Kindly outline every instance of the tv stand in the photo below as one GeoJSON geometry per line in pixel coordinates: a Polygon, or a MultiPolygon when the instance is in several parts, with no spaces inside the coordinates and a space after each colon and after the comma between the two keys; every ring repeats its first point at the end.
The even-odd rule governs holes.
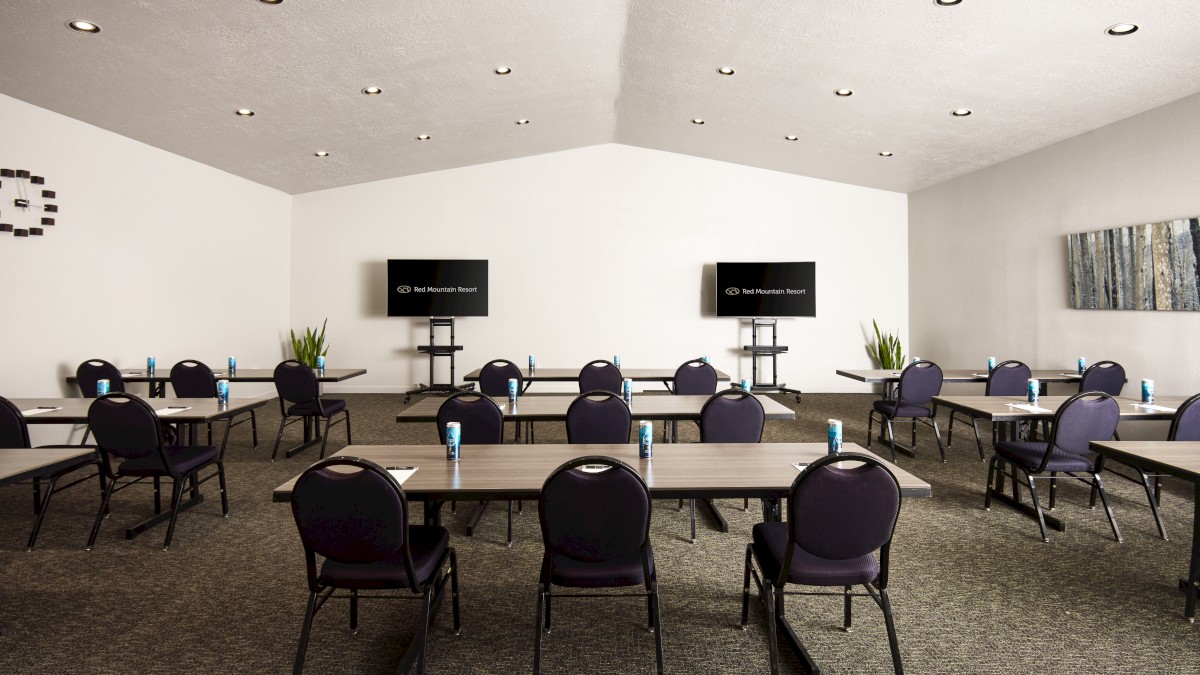
{"type": "Polygon", "coordinates": [[[750,320],[752,332],[752,345],[743,345],[743,349],[751,354],[752,360],[752,392],[771,393],[794,393],[797,403],[801,401],[801,390],[787,388],[785,384],[777,382],[777,357],[788,350],[788,346],[778,345],[777,340],[777,327],[778,319],[754,318],[750,320]],[[770,382],[760,381],[759,376],[759,360],[770,357],[771,363],[771,374],[772,378],[770,382]],[[759,330],[770,326],[771,332],[771,344],[760,344],[759,337],[759,330]]]}
{"type": "Polygon", "coordinates": [[[455,353],[462,350],[464,346],[455,344],[455,317],[429,317],[430,331],[429,344],[417,346],[417,351],[429,355],[429,384],[420,383],[417,388],[406,392],[404,402],[408,403],[412,396],[429,393],[448,395],[461,392],[474,390],[474,384],[455,385],[455,353]],[[450,361],[450,383],[435,383],[435,362],[438,357],[448,357],[450,361]],[[436,343],[435,332],[436,327],[448,327],[450,331],[450,343],[441,345],[436,343]]]}

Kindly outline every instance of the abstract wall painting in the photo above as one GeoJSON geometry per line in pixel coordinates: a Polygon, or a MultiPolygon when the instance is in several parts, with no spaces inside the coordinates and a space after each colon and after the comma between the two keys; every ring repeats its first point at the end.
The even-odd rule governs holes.
{"type": "Polygon", "coordinates": [[[1175,310],[1200,311],[1200,218],[1191,218],[1068,235],[1068,261],[1071,307],[1079,309],[1175,310]]]}

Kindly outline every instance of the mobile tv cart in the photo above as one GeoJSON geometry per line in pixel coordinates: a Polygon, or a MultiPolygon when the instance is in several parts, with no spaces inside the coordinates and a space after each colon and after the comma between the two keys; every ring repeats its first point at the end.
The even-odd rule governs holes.
{"type": "Polygon", "coordinates": [[[795,394],[797,403],[801,401],[801,390],[787,388],[785,384],[777,382],[777,358],[779,354],[787,352],[789,347],[777,344],[777,330],[778,318],[750,318],[752,345],[743,345],[743,349],[751,354],[752,360],[752,391],[764,393],[790,393],[795,394]],[[771,382],[759,381],[759,360],[769,358],[771,362],[771,382]],[[760,343],[759,335],[760,330],[769,327],[771,332],[770,344],[760,343]]]}
{"type": "Polygon", "coordinates": [[[455,353],[462,350],[464,346],[455,344],[455,317],[429,317],[429,345],[417,345],[417,351],[429,355],[429,384],[420,383],[417,388],[406,392],[404,402],[408,403],[413,395],[432,393],[450,395],[455,393],[474,390],[474,384],[455,385],[455,353]],[[450,361],[450,383],[436,383],[435,378],[435,364],[438,357],[448,357],[450,361]],[[435,331],[436,327],[448,327],[450,332],[450,342],[446,345],[440,345],[436,343],[435,331]]]}

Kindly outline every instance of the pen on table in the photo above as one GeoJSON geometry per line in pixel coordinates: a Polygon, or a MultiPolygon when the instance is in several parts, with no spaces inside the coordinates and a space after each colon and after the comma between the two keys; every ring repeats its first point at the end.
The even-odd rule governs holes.
{"type": "Polygon", "coordinates": [[[54,410],[60,409],[60,407],[56,406],[37,406],[37,409],[54,410]]]}
{"type": "Polygon", "coordinates": [[[392,471],[393,470],[412,470],[417,468],[413,466],[408,466],[406,467],[386,467],[386,470],[392,471]]]}

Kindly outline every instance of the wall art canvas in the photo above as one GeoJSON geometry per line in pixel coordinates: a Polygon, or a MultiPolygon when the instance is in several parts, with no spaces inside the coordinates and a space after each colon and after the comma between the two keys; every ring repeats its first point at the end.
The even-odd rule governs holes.
{"type": "Polygon", "coordinates": [[[1068,260],[1071,306],[1078,309],[1200,310],[1200,218],[1191,218],[1068,235],[1068,260]]]}

